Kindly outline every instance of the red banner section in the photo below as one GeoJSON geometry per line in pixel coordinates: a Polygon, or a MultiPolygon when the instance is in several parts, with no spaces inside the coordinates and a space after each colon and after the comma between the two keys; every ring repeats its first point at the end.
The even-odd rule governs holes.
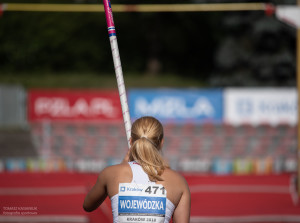
{"type": "Polygon", "coordinates": [[[40,121],[44,120],[63,121],[73,120],[76,121],[118,121],[122,120],[122,113],[118,91],[72,90],[30,90],[28,94],[28,117],[29,121],[40,121]]]}

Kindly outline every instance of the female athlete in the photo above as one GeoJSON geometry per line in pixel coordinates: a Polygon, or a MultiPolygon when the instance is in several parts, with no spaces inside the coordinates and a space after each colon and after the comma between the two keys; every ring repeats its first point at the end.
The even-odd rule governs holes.
{"type": "Polygon", "coordinates": [[[128,152],[122,163],[117,165],[107,167],[100,173],[96,183],[86,196],[83,205],[85,211],[90,212],[98,208],[108,195],[111,200],[113,219],[114,223],[120,222],[141,223],[147,222],[168,223],[172,219],[174,223],[189,223],[190,217],[190,193],[188,185],[184,178],[176,172],[170,169],[162,157],[161,152],[164,140],[163,126],[156,118],[147,116],[137,119],[132,126],[130,143],[131,147],[128,152]]]}

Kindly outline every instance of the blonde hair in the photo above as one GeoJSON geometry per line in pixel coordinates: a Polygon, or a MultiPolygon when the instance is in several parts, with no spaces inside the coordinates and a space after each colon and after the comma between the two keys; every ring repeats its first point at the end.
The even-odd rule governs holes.
{"type": "Polygon", "coordinates": [[[163,172],[168,166],[164,160],[161,154],[162,145],[162,141],[164,136],[162,124],[158,120],[153,117],[147,116],[138,119],[133,123],[131,131],[131,146],[129,154],[129,161],[137,161],[141,165],[143,169],[148,175],[151,181],[162,181],[161,176],[163,172]]]}

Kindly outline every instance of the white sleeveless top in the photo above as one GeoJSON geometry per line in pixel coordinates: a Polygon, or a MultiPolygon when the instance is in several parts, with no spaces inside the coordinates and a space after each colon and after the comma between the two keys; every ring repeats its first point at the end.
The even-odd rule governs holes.
{"type": "MultiPolygon", "coordinates": [[[[148,176],[137,162],[133,161],[129,163],[133,174],[133,178],[131,183],[138,184],[148,184],[155,185],[155,182],[150,181],[148,176]]],[[[118,223],[118,217],[119,213],[118,212],[118,208],[119,194],[117,194],[111,197],[111,204],[113,217],[113,221],[114,223],[118,223]]],[[[175,207],[175,206],[170,200],[166,199],[166,209],[164,223],[169,223],[173,214],[175,207]]],[[[144,222],[140,221],[138,222],[142,223],[144,222]]]]}

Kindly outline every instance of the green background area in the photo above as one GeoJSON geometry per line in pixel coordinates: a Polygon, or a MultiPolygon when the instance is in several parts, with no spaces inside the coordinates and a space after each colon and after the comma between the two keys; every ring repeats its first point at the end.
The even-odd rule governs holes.
{"type": "MultiPolygon", "coordinates": [[[[277,20],[274,15],[269,16],[261,11],[244,11],[242,12],[164,12],[154,13],[124,12],[114,13],[114,18],[125,82],[128,87],[155,87],[159,86],[190,87],[262,86],[296,86],[296,30],[289,26],[277,20]]],[[[0,84],[17,83],[29,88],[34,87],[109,88],[115,87],[113,63],[104,13],[20,12],[5,11],[0,18],[0,84]]],[[[123,1],[119,2],[113,0],[112,4],[145,4],[150,2],[123,1]]],[[[83,1],[68,1],[58,2],[74,4],[83,3],[101,4],[103,2],[83,1]]],[[[295,4],[295,1],[267,1],[274,4],[295,4]]],[[[57,1],[35,1],[32,3],[57,3],[57,1]]],[[[208,3],[203,1],[189,1],[184,3],[208,3]]],[[[178,1],[173,1],[168,3],[182,3],[178,1]]],[[[246,1],[230,1],[234,2],[248,2],[246,1]]],[[[17,1],[5,1],[8,3],[17,1]]]]}

